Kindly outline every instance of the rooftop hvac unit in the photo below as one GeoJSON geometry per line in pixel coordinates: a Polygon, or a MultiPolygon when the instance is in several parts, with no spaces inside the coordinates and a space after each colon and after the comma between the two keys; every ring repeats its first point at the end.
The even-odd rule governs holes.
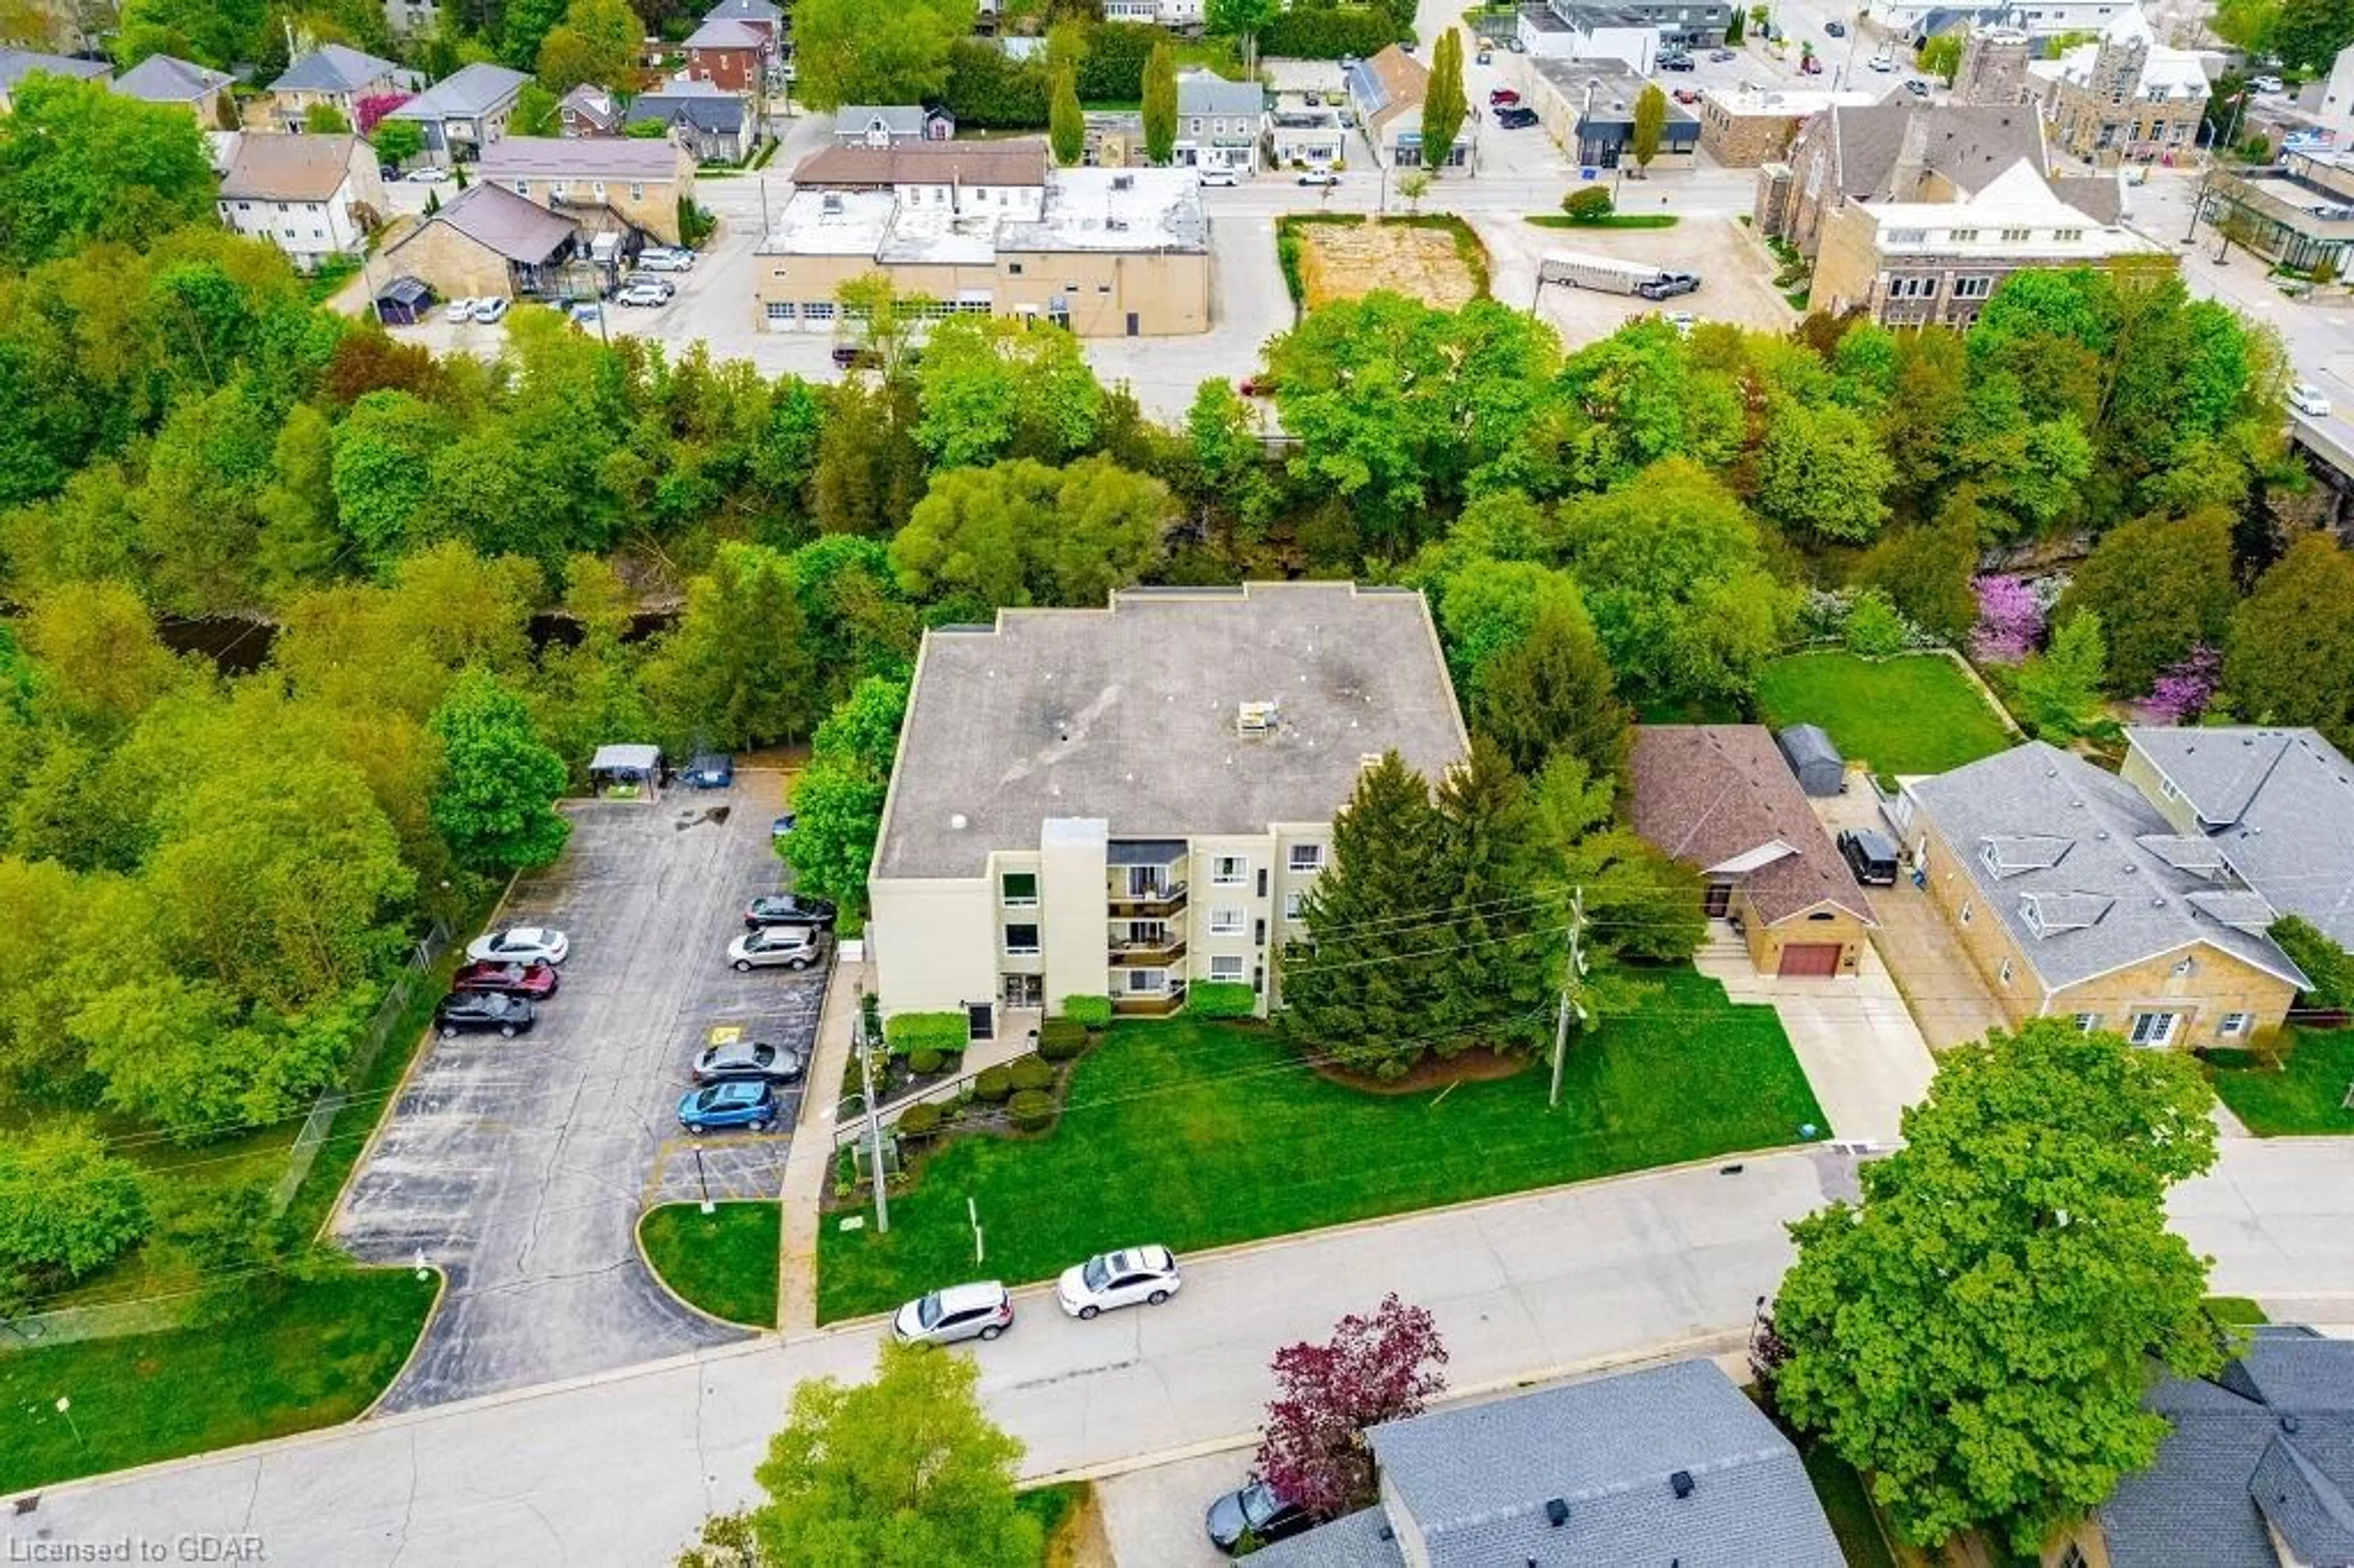
{"type": "Polygon", "coordinates": [[[1239,706],[1237,715],[1237,733],[1246,737],[1265,736],[1273,733],[1279,722],[1278,705],[1272,701],[1242,703],[1239,706]]]}

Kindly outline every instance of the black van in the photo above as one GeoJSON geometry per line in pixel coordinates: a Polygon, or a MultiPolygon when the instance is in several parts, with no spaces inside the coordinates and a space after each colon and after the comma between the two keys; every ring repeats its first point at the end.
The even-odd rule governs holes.
{"type": "Polygon", "coordinates": [[[1869,885],[1894,885],[1898,873],[1898,850],[1893,842],[1875,830],[1844,830],[1837,835],[1837,846],[1859,884],[1869,885]]]}

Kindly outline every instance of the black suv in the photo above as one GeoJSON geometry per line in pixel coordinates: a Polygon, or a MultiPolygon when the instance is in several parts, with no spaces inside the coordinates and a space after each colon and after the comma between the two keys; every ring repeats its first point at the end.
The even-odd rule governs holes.
{"type": "Polygon", "coordinates": [[[1539,122],[1539,116],[1534,111],[1522,107],[1507,107],[1496,111],[1496,120],[1500,127],[1506,129],[1523,129],[1536,125],[1539,122]]]}
{"type": "Polygon", "coordinates": [[[1898,848],[1884,835],[1872,829],[1841,831],[1837,836],[1837,846],[1859,885],[1893,886],[1898,875],[1898,848]]]}
{"type": "Polygon", "coordinates": [[[838,914],[833,902],[785,893],[756,896],[747,906],[743,919],[748,931],[774,927],[805,927],[832,931],[838,914]]]}
{"type": "Polygon", "coordinates": [[[532,1003],[525,999],[501,992],[462,992],[451,993],[438,1005],[434,1016],[434,1026],[445,1039],[466,1031],[493,1030],[505,1039],[531,1030],[536,1016],[532,1003]]]}

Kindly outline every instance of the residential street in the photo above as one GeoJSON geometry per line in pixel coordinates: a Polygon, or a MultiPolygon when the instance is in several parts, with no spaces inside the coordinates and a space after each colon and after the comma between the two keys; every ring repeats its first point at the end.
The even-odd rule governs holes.
{"type": "MultiPolygon", "coordinates": [[[[1453,1353],[1449,1382],[1461,1390],[1696,1341],[1708,1350],[1741,1334],[1789,1255],[1781,1225],[1852,1181],[1849,1163],[1822,1152],[1750,1160],[1738,1176],[1702,1168],[1631,1178],[1272,1244],[1197,1260],[1177,1301],[1085,1324],[1064,1319],[1041,1291],[1023,1292],[1014,1331],[979,1351],[989,1413],[1025,1442],[1029,1477],[1207,1450],[1246,1439],[1267,1394],[1266,1360],[1281,1341],[1323,1334],[1344,1309],[1372,1307],[1390,1288],[1433,1308],[1453,1353]]],[[[9,1543],[174,1539],[203,1531],[258,1533],[271,1562],[339,1564],[650,1564],[668,1561],[709,1509],[737,1506],[794,1380],[866,1369],[879,1325],[868,1320],[785,1343],[768,1340],[565,1385],[446,1406],[47,1491],[36,1510],[6,1520],[9,1543]]],[[[2192,1245],[2216,1255],[2215,1290],[2299,1300],[2311,1318],[2354,1300],[2354,1144],[2315,1139],[2228,1143],[2221,1171],[2178,1192],[2173,1209],[2192,1245]]]]}

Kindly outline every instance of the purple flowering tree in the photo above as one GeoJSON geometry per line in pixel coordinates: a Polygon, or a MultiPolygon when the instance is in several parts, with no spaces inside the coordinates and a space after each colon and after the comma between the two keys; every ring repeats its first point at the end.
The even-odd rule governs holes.
{"type": "Polygon", "coordinates": [[[2221,655],[2215,648],[2202,642],[2194,646],[2188,654],[2159,674],[2142,707],[2152,719],[2168,724],[2188,724],[2197,721],[2211,702],[2220,683],[2221,655]]]}
{"type": "Polygon", "coordinates": [[[2014,664],[2024,661],[2040,643],[2045,629],[2046,612],[2031,585],[2017,576],[1998,574],[1977,577],[1974,584],[1978,604],[1978,618],[1969,640],[1973,657],[1982,662],[2014,664]]]}

